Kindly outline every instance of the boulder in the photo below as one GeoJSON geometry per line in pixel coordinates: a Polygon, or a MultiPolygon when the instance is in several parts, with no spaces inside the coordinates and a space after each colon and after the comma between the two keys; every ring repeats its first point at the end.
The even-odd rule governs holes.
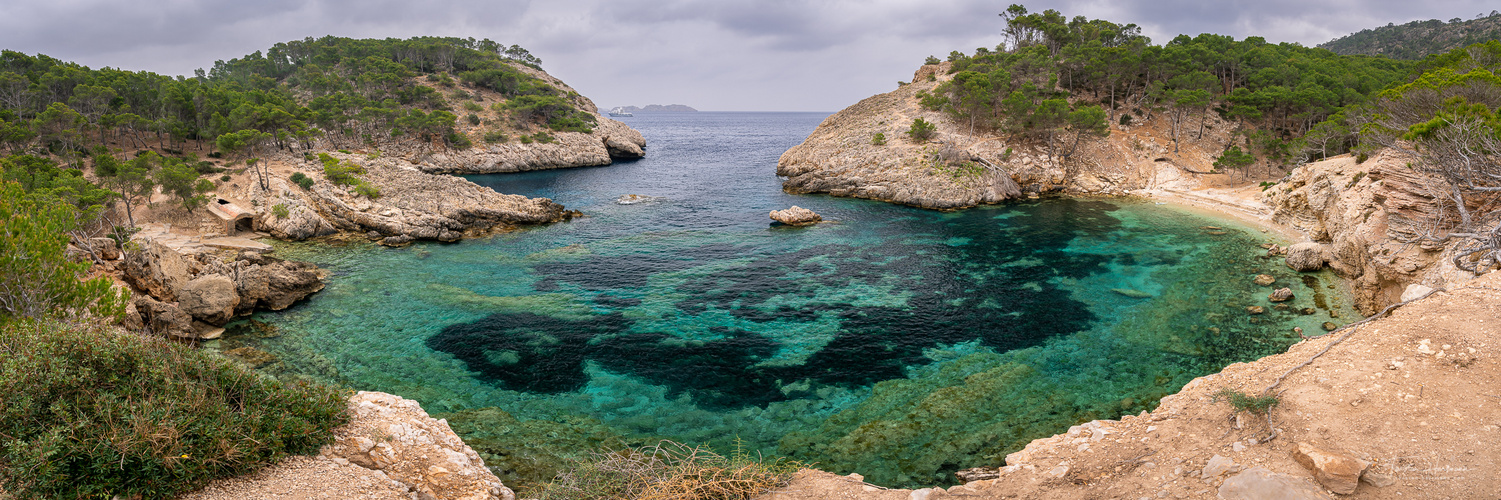
{"type": "Polygon", "coordinates": [[[131,303],[139,313],[141,323],[147,331],[155,334],[183,338],[197,338],[197,330],[194,326],[192,318],[189,314],[183,311],[175,304],[158,301],[149,296],[139,296],[132,299],[131,303]]]}
{"type": "Polygon", "coordinates": [[[335,442],[323,448],[320,454],[337,460],[343,459],[366,468],[381,471],[391,478],[408,486],[420,499],[484,500],[514,500],[515,496],[484,464],[480,456],[463,442],[451,429],[446,421],[432,419],[416,402],[385,393],[361,391],[349,400],[350,420],[348,424],[335,430],[335,442]]]}
{"type": "Polygon", "coordinates": [[[1226,480],[1218,489],[1218,498],[1225,500],[1326,500],[1330,498],[1316,486],[1300,478],[1290,475],[1274,473],[1262,467],[1253,467],[1226,480]]]}
{"type": "Polygon", "coordinates": [[[1419,284],[1409,284],[1404,290],[1399,299],[1400,302],[1405,302],[1419,298],[1434,290],[1433,288],[1419,284]]]}
{"type": "Polygon", "coordinates": [[[777,211],[771,211],[769,215],[771,219],[775,220],[784,224],[798,226],[814,224],[822,220],[822,217],[810,210],[799,207],[794,205],[788,209],[777,211]]]}
{"type": "Polygon", "coordinates": [[[1256,315],[1265,313],[1265,308],[1261,306],[1247,306],[1246,310],[1249,314],[1256,315]]]}
{"type": "Polygon", "coordinates": [[[1268,300],[1272,302],[1284,302],[1290,300],[1294,297],[1293,292],[1288,288],[1285,287],[1274,290],[1274,292],[1268,296],[1268,300]]]}
{"type": "Polygon", "coordinates": [[[257,307],[273,310],[282,310],[314,293],[323,289],[322,274],[316,266],[308,262],[275,260],[268,258],[264,258],[265,265],[252,265],[239,272],[236,287],[240,295],[241,303],[238,309],[242,315],[257,307]]]}
{"type": "Polygon", "coordinates": [[[1286,264],[1291,268],[1299,272],[1316,271],[1322,268],[1326,261],[1322,246],[1314,242],[1301,242],[1288,247],[1286,253],[1286,264]]]}
{"type": "Polygon", "coordinates": [[[1292,456],[1298,463],[1312,472],[1316,480],[1327,489],[1338,494],[1351,494],[1357,488],[1361,474],[1368,465],[1366,462],[1346,455],[1324,450],[1303,442],[1298,442],[1292,456]]]}
{"type": "Polygon", "coordinates": [[[124,256],[122,277],[126,282],[159,300],[170,302],[177,302],[177,291],[196,274],[196,263],[184,257],[176,251],[157,241],[148,239],[137,239],[141,244],[141,249],[128,252],[124,256]]]}
{"type": "Polygon", "coordinates": [[[1262,274],[1258,274],[1254,279],[1254,283],[1260,286],[1269,286],[1275,283],[1275,277],[1270,275],[1262,274]]]}
{"type": "Polygon", "coordinates": [[[121,256],[120,248],[114,239],[101,237],[102,238],[91,238],[87,241],[89,245],[100,259],[110,261],[119,259],[121,256]]]}
{"type": "Polygon", "coordinates": [[[242,300],[237,292],[235,282],[225,275],[209,274],[194,279],[186,283],[178,292],[179,302],[178,306],[185,312],[197,319],[209,324],[222,326],[235,315],[235,309],[242,300]]]}
{"type": "Polygon", "coordinates": [[[1205,479],[1212,479],[1226,473],[1235,471],[1239,468],[1232,459],[1215,454],[1211,458],[1201,472],[1201,477],[1205,479]]]}

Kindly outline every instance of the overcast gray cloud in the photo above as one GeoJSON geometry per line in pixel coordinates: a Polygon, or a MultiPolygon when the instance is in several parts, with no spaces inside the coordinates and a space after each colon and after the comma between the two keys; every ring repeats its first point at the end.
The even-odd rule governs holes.
{"type": "MultiPolygon", "coordinates": [[[[0,0],[0,48],[43,54],[88,65],[180,74],[269,47],[276,42],[327,35],[382,38],[427,35],[485,38],[523,46],[544,60],[545,68],[603,106],[685,103],[705,110],[836,110],[909,79],[924,57],[997,45],[1002,22],[997,14],[1010,3],[972,0],[773,0],[751,1],[695,0],[165,0],[151,3],[89,0],[0,0]]],[[[1178,34],[1215,33],[1313,45],[1362,29],[1420,19],[1473,18],[1497,7],[1482,1],[1414,2],[1407,0],[1273,0],[1210,2],[1199,0],[1052,0],[1026,3],[1030,10],[1058,9],[1069,17],[1079,15],[1138,25],[1159,44],[1178,34]]]]}

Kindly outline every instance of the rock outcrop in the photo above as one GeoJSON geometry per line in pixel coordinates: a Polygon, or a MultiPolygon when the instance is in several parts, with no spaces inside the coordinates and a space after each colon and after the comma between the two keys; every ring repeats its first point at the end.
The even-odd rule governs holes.
{"type": "Polygon", "coordinates": [[[341,463],[350,463],[381,472],[392,479],[406,485],[421,499],[470,500],[515,499],[514,494],[487,468],[478,454],[466,445],[451,429],[445,421],[432,419],[416,402],[385,393],[361,391],[350,399],[350,423],[335,430],[336,441],[322,450],[320,455],[341,463]]]}
{"type": "Polygon", "coordinates": [[[1435,182],[1407,166],[1408,161],[1392,150],[1383,150],[1360,164],[1349,154],[1308,164],[1293,171],[1287,178],[1263,191],[1266,203],[1272,207],[1274,221],[1303,231],[1313,241],[1289,247],[1287,264],[1295,269],[1310,270],[1326,263],[1340,276],[1350,280],[1357,308],[1368,315],[1396,301],[1410,283],[1440,288],[1457,285],[1474,278],[1472,274],[1455,268],[1448,257],[1450,251],[1446,243],[1429,237],[1435,226],[1429,221],[1440,220],[1444,212],[1428,188],[1435,182]]]}
{"type": "MultiPolygon", "coordinates": [[[[501,194],[458,177],[426,173],[416,164],[404,159],[382,158],[370,159],[361,155],[333,153],[340,160],[360,165],[366,172],[359,177],[380,189],[378,197],[373,199],[355,192],[353,188],[320,181],[305,190],[282,179],[273,179],[270,193],[251,187],[247,193],[255,206],[263,207],[258,227],[279,238],[297,240],[342,231],[369,235],[388,244],[401,244],[416,240],[456,241],[465,237],[511,228],[519,224],[535,224],[566,220],[575,214],[548,199],[501,194]],[[287,217],[278,217],[275,206],[284,207],[287,217]]],[[[297,168],[316,178],[322,178],[322,165],[315,161],[299,160],[297,168]]]]}
{"type": "Polygon", "coordinates": [[[794,226],[801,226],[815,224],[822,221],[822,217],[811,210],[799,207],[795,205],[787,209],[774,211],[769,212],[770,218],[783,224],[794,226]]]}
{"type": "Polygon", "coordinates": [[[141,293],[132,301],[136,316],[129,321],[157,334],[186,338],[211,338],[220,333],[215,327],[223,325],[236,316],[247,315],[258,309],[281,310],[324,288],[322,271],[310,263],[277,259],[252,252],[239,253],[202,251],[185,254],[153,238],[138,236],[134,241],[139,248],[125,253],[120,278],[141,293]]]}
{"type": "Polygon", "coordinates": [[[614,160],[640,158],[644,156],[646,143],[641,133],[613,119],[598,117],[598,123],[591,133],[565,132],[552,132],[556,142],[527,144],[515,143],[495,144],[468,150],[452,151],[424,156],[417,165],[425,172],[467,174],[519,172],[572,167],[610,165],[614,160]]]}
{"type": "MultiPolygon", "coordinates": [[[[825,119],[804,142],[786,151],[779,160],[777,174],[786,178],[782,188],[789,193],[820,193],[885,201],[933,209],[957,209],[1049,192],[1119,194],[1131,189],[1197,185],[1196,177],[1211,171],[1214,159],[1230,142],[1232,125],[1210,115],[1203,136],[1181,137],[1177,148],[1172,147],[1161,118],[1124,126],[1111,119],[1111,136],[1103,140],[1085,140],[1069,158],[1052,155],[1039,143],[1016,139],[959,124],[941,112],[923,109],[920,95],[951,79],[949,63],[921,66],[911,82],[887,93],[869,97],[825,119]],[[916,117],[937,125],[936,135],[927,142],[914,141],[905,134],[916,117]]],[[[1138,110],[1136,118],[1148,115],[1138,110]]]]}

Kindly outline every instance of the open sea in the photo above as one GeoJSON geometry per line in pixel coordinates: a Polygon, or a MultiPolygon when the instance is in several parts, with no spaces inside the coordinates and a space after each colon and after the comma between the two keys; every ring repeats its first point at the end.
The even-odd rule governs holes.
{"type": "Polygon", "coordinates": [[[943,213],[866,200],[783,193],[774,171],[779,154],[802,141],[827,114],[698,112],[621,118],[648,138],[647,158],[603,167],[467,177],[500,192],[550,198],[586,215],[581,219],[451,244],[423,243],[395,250],[367,243],[277,243],[276,256],[313,262],[333,272],[326,289],[284,312],[263,312],[235,323],[211,349],[255,348],[276,357],[262,372],[402,395],[450,422],[510,484],[547,479],[562,461],[598,448],[650,444],[664,438],[719,450],[787,456],[836,473],[860,472],[871,483],[892,487],[952,484],[955,469],[1002,464],[1005,453],[1084,421],[1142,412],[1193,378],[1283,350],[1299,339],[1293,326],[1314,335],[1325,320],[1341,324],[1358,317],[1338,279],[1326,272],[1296,274],[1257,246],[1276,237],[1230,221],[1147,201],[1101,198],[1032,200],[943,213]],[[793,205],[812,209],[831,222],[803,228],[774,226],[767,213],[793,205]],[[1271,273],[1297,297],[1276,309],[1252,277],[1271,273]],[[616,203],[627,193],[650,198],[634,205],[616,203]],[[1265,306],[1266,314],[1248,315],[1251,305],[1265,306]]]}

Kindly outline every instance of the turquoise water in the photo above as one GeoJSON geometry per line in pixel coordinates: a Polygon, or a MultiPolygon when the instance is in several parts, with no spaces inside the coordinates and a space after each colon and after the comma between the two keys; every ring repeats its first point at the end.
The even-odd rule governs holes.
{"type": "Polygon", "coordinates": [[[954,469],[995,463],[1030,439],[1051,434],[1078,422],[1145,410],[1195,376],[1282,350],[1298,339],[1292,327],[1321,333],[1320,323],[1356,318],[1332,275],[1292,273],[1256,245],[1273,240],[1259,231],[1150,202],[1110,199],[1050,199],[942,213],[861,200],[783,194],[773,173],[777,155],[806,136],[824,115],[789,113],[700,113],[633,118],[650,143],[647,159],[607,167],[470,178],[503,192],[550,197],[587,217],[477,240],[389,249],[370,244],[277,243],[279,257],[313,261],[333,272],[327,288],[302,305],[237,324],[218,348],[255,347],[278,357],[262,370],[416,398],[429,412],[449,414],[461,432],[483,442],[488,463],[512,471],[509,443],[533,438],[523,423],[577,422],[546,431],[551,438],[583,427],[633,443],[663,438],[786,455],[885,485],[946,484],[954,469]],[[834,222],[803,228],[773,226],[766,213],[795,204],[813,209],[834,222]],[[1251,278],[1271,273],[1297,294],[1284,310],[1273,308],[1251,278]],[[658,197],[647,204],[618,205],[612,200],[625,193],[658,197]],[[478,417],[486,407],[505,411],[504,421],[478,417]],[[1266,306],[1267,314],[1247,315],[1249,305],[1266,306]]]}

